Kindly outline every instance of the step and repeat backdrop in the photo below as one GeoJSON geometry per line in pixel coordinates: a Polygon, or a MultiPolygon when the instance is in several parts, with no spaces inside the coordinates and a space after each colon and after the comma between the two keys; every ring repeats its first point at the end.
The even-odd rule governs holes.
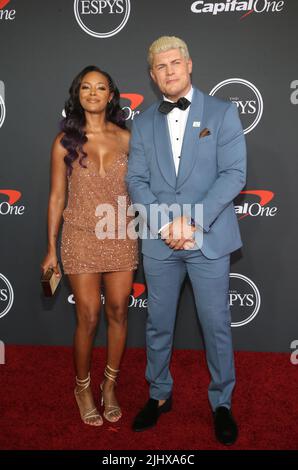
{"type": "MultiPolygon", "coordinates": [[[[297,203],[298,55],[298,3],[294,0],[283,1],[249,0],[196,1],[192,0],[0,0],[0,145],[1,159],[0,182],[0,218],[1,230],[0,259],[0,341],[7,344],[30,344],[71,345],[75,326],[74,299],[65,276],[53,299],[43,297],[40,284],[40,264],[45,254],[47,205],[49,191],[50,149],[59,126],[71,81],[83,67],[93,64],[109,72],[115,80],[121,92],[121,105],[126,109],[128,128],[137,115],[159,97],[150,80],[146,59],[148,47],[160,35],[178,35],[187,42],[194,64],[192,83],[204,92],[236,102],[245,131],[248,151],[248,177],[246,186],[234,203],[244,243],[243,249],[232,256],[230,291],[234,345],[237,350],[271,351],[289,351],[298,337],[297,304],[297,203]]],[[[190,284],[187,279],[181,293],[176,325],[175,348],[200,348],[203,344],[190,284]]],[[[147,299],[143,272],[141,266],[136,274],[133,292],[130,297],[128,346],[144,346],[147,299]]],[[[97,345],[105,345],[105,320],[103,315],[96,340],[97,345]]]]}

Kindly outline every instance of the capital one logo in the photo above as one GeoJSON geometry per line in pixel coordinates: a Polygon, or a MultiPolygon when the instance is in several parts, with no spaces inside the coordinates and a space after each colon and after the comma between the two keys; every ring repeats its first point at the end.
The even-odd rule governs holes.
{"type": "Polygon", "coordinates": [[[212,15],[216,15],[220,13],[245,12],[239,19],[243,19],[249,15],[253,13],[276,13],[281,12],[284,6],[285,2],[282,0],[250,0],[246,1],[234,0],[227,0],[220,2],[215,2],[213,3],[200,0],[198,1],[194,1],[191,5],[191,11],[198,14],[211,13],[212,15]]]}
{"type": "MultiPolygon", "coordinates": [[[[143,298],[143,294],[145,293],[146,289],[146,288],[145,284],[141,283],[133,283],[133,291],[131,295],[130,293],[128,307],[148,308],[147,307],[147,298],[143,298]]],[[[75,300],[73,294],[72,294],[68,296],[68,302],[72,304],[75,304],[75,300]]],[[[102,304],[105,304],[105,297],[101,292],[101,298],[102,304]]]]}
{"type": "Polygon", "coordinates": [[[251,322],[255,318],[259,311],[261,303],[261,298],[260,293],[255,283],[247,277],[238,273],[230,273],[230,280],[229,303],[231,310],[232,321],[231,326],[234,327],[241,327],[251,322]]]}
{"type": "Polygon", "coordinates": [[[21,192],[16,190],[4,189],[0,189],[0,216],[11,215],[17,215],[15,216],[23,215],[25,208],[25,206],[16,204],[19,200],[21,197],[21,192]]]}
{"type": "Polygon", "coordinates": [[[128,306],[130,307],[147,308],[148,304],[147,295],[144,299],[142,295],[146,293],[146,288],[145,284],[141,283],[134,283],[133,286],[133,293],[130,295],[129,302],[128,306]]]}
{"type": "Polygon", "coordinates": [[[4,20],[2,21],[9,20],[13,20],[15,19],[16,11],[17,10],[5,8],[7,7],[11,0],[0,0],[0,20],[4,20]]]}
{"type": "Polygon", "coordinates": [[[261,94],[255,85],[245,79],[237,78],[231,78],[223,81],[216,85],[209,93],[212,96],[217,96],[220,98],[234,102],[237,106],[244,130],[244,135],[250,132],[258,125],[263,113],[263,100],[261,94]]]}
{"type": "Polygon", "coordinates": [[[11,308],[13,304],[14,298],[14,294],[13,289],[10,282],[9,281],[4,275],[0,273],[0,318],[4,317],[7,314],[11,308]]]}
{"type": "Polygon", "coordinates": [[[74,12],[78,25],[88,34],[97,38],[107,38],[115,35],[123,29],[129,19],[130,13],[130,0],[74,0],[74,12]]]}
{"type": "Polygon", "coordinates": [[[144,100],[143,96],[139,94],[131,94],[121,93],[120,98],[126,102],[128,101],[128,104],[124,105],[122,108],[125,112],[126,116],[126,120],[133,120],[135,116],[139,114],[141,112],[137,108],[141,105],[144,100]]]}
{"type": "Polygon", "coordinates": [[[5,86],[3,81],[0,81],[0,128],[1,128],[4,122],[6,114],[5,101],[5,86]]]}
{"type": "Polygon", "coordinates": [[[236,198],[235,203],[235,211],[238,216],[238,221],[248,216],[255,217],[273,217],[276,215],[278,208],[275,206],[270,206],[268,205],[273,199],[275,195],[274,192],[265,190],[244,190],[246,191],[241,191],[240,195],[236,198]],[[244,196],[248,197],[248,202],[245,198],[245,203],[240,203],[240,199],[244,196]]]}

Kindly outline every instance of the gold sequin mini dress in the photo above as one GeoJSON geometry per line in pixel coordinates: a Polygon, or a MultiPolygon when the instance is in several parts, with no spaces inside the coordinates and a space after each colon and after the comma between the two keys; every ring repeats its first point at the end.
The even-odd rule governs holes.
{"type": "Polygon", "coordinates": [[[138,242],[136,237],[131,236],[134,217],[127,215],[127,209],[131,203],[127,191],[125,180],[128,158],[127,154],[121,152],[106,171],[105,176],[100,176],[96,164],[87,158],[83,159],[83,164],[86,168],[82,167],[77,159],[72,164],[73,170],[68,179],[68,202],[63,214],[64,223],[62,232],[61,255],[64,273],[69,274],[123,271],[131,271],[137,269],[138,259],[138,242]]]}

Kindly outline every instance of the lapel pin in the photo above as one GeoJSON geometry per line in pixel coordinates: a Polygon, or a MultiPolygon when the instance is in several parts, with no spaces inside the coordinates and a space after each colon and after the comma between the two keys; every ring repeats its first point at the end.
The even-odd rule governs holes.
{"type": "Polygon", "coordinates": [[[200,127],[200,122],[198,121],[194,121],[193,123],[193,127],[200,127]]]}

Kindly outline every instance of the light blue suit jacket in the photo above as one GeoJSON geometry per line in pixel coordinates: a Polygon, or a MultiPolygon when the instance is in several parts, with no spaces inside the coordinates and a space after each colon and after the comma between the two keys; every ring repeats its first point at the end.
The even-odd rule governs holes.
{"type": "MultiPolygon", "coordinates": [[[[134,204],[142,204],[145,208],[140,211],[147,223],[142,233],[148,237],[142,241],[142,253],[156,259],[167,259],[173,251],[163,241],[157,238],[157,232],[166,220],[154,216],[159,209],[163,215],[168,213],[160,204],[191,204],[189,215],[195,218],[195,204],[199,203],[203,205],[203,221],[196,219],[199,226],[203,226],[203,244],[201,249],[206,258],[215,259],[242,247],[238,223],[235,213],[233,201],[246,183],[246,146],[242,127],[237,108],[235,104],[208,95],[195,88],[185,131],[178,174],[176,177],[166,116],[158,111],[159,102],[154,104],[136,118],[133,124],[128,169],[126,180],[131,199],[134,204]],[[209,136],[199,138],[200,131],[206,127],[210,132],[209,136]],[[150,238],[148,228],[151,234],[155,238],[150,238]]],[[[174,210],[172,218],[177,215],[174,210]]]]}

